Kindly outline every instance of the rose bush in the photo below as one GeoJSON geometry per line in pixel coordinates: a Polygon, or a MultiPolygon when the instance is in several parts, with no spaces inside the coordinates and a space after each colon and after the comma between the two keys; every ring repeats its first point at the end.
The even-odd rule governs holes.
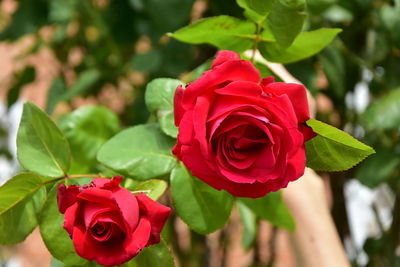
{"type": "Polygon", "coordinates": [[[144,194],[134,195],[126,189],[119,186],[122,178],[117,176],[111,180],[102,178],[94,179],[89,185],[81,186],[72,185],[67,187],[63,184],[59,184],[57,198],[59,211],[64,214],[64,227],[70,235],[76,251],[80,256],[89,260],[94,260],[99,264],[108,266],[119,265],[133,258],[144,248],[160,241],[160,233],[170,213],[171,209],[152,200],[144,194]]]}
{"type": "Polygon", "coordinates": [[[236,196],[256,198],[261,197],[268,193],[286,187],[289,182],[297,179],[303,175],[306,162],[304,142],[313,136],[313,131],[304,123],[310,118],[307,100],[306,89],[301,84],[275,83],[273,77],[268,77],[261,80],[259,72],[250,61],[240,60],[239,54],[229,51],[220,51],[212,64],[211,69],[184,89],[180,86],[176,89],[174,100],[175,125],[179,127],[179,132],[176,144],[172,152],[185,164],[192,174],[218,190],[224,189],[236,196]]]}

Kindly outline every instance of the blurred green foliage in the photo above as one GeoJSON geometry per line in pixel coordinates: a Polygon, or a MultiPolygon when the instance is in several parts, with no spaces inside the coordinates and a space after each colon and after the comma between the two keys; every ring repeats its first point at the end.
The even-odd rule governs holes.
{"type": "MultiPolygon", "coordinates": [[[[36,53],[43,48],[49,48],[61,64],[60,70],[49,89],[47,103],[47,112],[52,114],[60,102],[69,103],[77,96],[98,96],[106,85],[111,84],[118,87],[121,80],[128,81],[132,98],[128,97],[120,115],[121,125],[132,125],[154,120],[155,114],[151,114],[145,109],[144,85],[153,78],[164,77],[177,78],[186,77],[185,83],[199,76],[210,63],[205,61],[217,50],[207,43],[222,49],[231,49],[241,52],[252,48],[256,36],[260,35],[259,50],[267,59],[284,63],[289,71],[303,82],[317,99],[324,97],[331,103],[319,110],[317,118],[346,131],[375,148],[378,153],[348,172],[330,174],[332,186],[340,191],[334,191],[334,208],[335,220],[343,239],[348,233],[344,230],[348,224],[342,193],[344,182],[355,177],[362,183],[372,188],[387,183],[396,196],[393,220],[389,229],[382,229],[381,238],[366,240],[365,249],[369,256],[369,266],[396,266],[399,259],[395,252],[400,240],[400,178],[399,166],[400,150],[400,103],[400,0],[308,0],[285,1],[223,0],[195,1],[205,6],[193,9],[194,0],[17,0],[17,10],[9,18],[6,14],[0,13],[0,41],[5,42],[17,42],[28,34],[34,37],[34,43],[23,57],[36,53]],[[354,88],[362,84],[369,95],[370,100],[365,111],[355,106],[357,95],[354,88]],[[330,42],[339,31],[322,29],[326,35],[311,35],[323,28],[341,28],[342,31],[330,46],[317,53],[330,42]],[[71,62],[70,56],[79,50],[83,58],[76,63],[71,62]],[[201,27],[207,24],[205,30],[194,37],[188,30],[201,27]],[[187,27],[198,11],[197,17],[218,17],[199,21],[187,27]],[[68,72],[73,72],[77,78],[71,83],[68,72]],[[188,76],[182,75],[207,62],[188,76]],[[44,28],[51,32],[50,38],[43,34],[44,28]],[[177,40],[203,45],[192,46],[177,40]],[[215,32],[208,31],[209,24],[215,27],[215,32]],[[165,33],[172,33],[176,40],[165,33]],[[133,75],[139,73],[140,79],[133,75]]],[[[68,115],[78,128],[72,127],[62,118],[59,124],[71,144],[82,148],[80,136],[99,134],[88,130],[83,125],[88,123],[100,131],[100,139],[96,139],[95,149],[119,129],[118,120],[104,110],[81,111],[68,115]],[[102,117],[114,121],[108,130],[101,122],[102,117]],[[97,120],[88,120],[87,112],[97,114],[97,120]]],[[[35,68],[29,65],[13,74],[13,81],[7,94],[7,104],[9,108],[18,98],[22,87],[36,79],[37,74],[35,68]]],[[[91,163],[90,170],[100,170],[94,157],[96,151],[91,151],[81,161],[91,163]]],[[[174,136],[170,116],[161,130],[174,136]]],[[[247,224],[247,231],[254,232],[256,218],[247,224]]],[[[71,169],[83,170],[73,160],[71,169]]],[[[262,73],[271,73],[263,65],[262,73]]],[[[251,238],[244,243],[250,244],[255,241],[251,238]]],[[[105,173],[111,170],[100,169],[105,173]]],[[[252,213],[251,209],[242,212],[252,213]]],[[[154,112],[162,107],[156,106],[154,112]]]]}

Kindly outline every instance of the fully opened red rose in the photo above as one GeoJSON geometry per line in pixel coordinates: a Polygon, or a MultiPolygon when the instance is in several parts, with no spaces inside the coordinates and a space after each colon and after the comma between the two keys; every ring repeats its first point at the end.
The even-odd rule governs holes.
{"type": "Polygon", "coordinates": [[[119,186],[122,178],[117,176],[111,180],[102,178],[94,179],[91,184],[83,186],[72,185],[67,187],[63,184],[59,184],[57,199],[60,212],[64,214],[64,227],[71,236],[76,251],[80,256],[89,260],[94,260],[99,264],[107,266],[119,265],[131,259],[139,253],[145,247],[160,242],[160,233],[171,211],[170,209],[152,200],[144,194],[134,195],[126,189],[119,186]]]}
{"type": "Polygon", "coordinates": [[[238,54],[230,51],[220,51],[213,63],[211,69],[184,89],[180,85],[176,91],[174,101],[175,123],[179,128],[179,132],[176,145],[173,149],[173,153],[185,164],[192,174],[216,189],[224,189],[236,196],[256,198],[261,197],[268,193],[286,187],[289,182],[297,179],[303,175],[306,162],[304,142],[313,136],[313,131],[304,124],[309,118],[309,112],[305,87],[299,84],[281,83],[275,83],[273,77],[261,79],[259,72],[249,61],[241,60],[238,54]]]}

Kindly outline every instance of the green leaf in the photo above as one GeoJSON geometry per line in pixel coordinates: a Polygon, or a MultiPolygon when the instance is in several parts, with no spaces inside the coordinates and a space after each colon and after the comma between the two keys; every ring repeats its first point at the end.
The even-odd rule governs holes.
{"type": "Polygon", "coordinates": [[[148,108],[150,112],[156,112],[159,110],[173,110],[173,105],[174,95],[176,88],[180,85],[185,85],[180,81],[175,79],[167,78],[157,78],[148,83],[146,87],[145,97],[145,101],[148,108]]]}
{"type": "Polygon", "coordinates": [[[371,188],[374,188],[381,184],[381,183],[386,182],[393,176],[393,172],[397,169],[400,163],[400,156],[392,151],[388,150],[378,151],[376,154],[372,155],[359,165],[356,172],[356,178],[363,184],[371,188]]]}
{"type": "Polygon", "coordinates": [[[54,79],[52,84],[49,89],[48,94],[47,100],[46,111],[50,114],[52,114],[55,108],[59,101],[61,101],[62,95],[65,93],[66,89],[65,81],[60,77],[59,76],[54,79]]]}
{"type": "Polygon", "coordinates": [[[160,243],[143,249],[134,259],[127,263],[121,266],[128,267],[143,267],[147,266],[152,267],[174,267],[174,261],[172,257],[170,249],[167,246],[163,240],[160,243]]]}
{"type": "Polygon", "coordinates": [[[38,176],[32,173],[21,173],[8,180],[5,184],[0,187],[0,215],[1,215],[25,199],[38,190],[43,184],[42,179],[38,176]]]}
{"type": "Polygon", "coordinates": [[[263,15],[272,10],[276,1],[277,0],[269,0],[265,1],[255,0],[244,0],[244,1],[249,8],[253,10],[262,15],[263,15]]]}
{"type": "Polygon", "coordinates": [[[317,30],[308,32],[303,32],[298,35],[292,44],[292,45],[285,49],[279,46],[278,44],[270,42],[261,42],[259,45],[259,49],[264,58],[272,62],[277,62],[286,64],[298,61],[314,55],[321,51],[325,47],[334,39],[337,34],[341,32],[341,29],[334,29],[322,28],[317,30]]]}
{"type": "Polygon", "coordinates": [[[63,95],[62,95],[60,100],[65,101],[67,101],[73,98],[74,96],[79,95],[84,93],[88,90],[100,79],[101,75],[100,71],[96,69],[88,69],[79,74],[79,76],[73,86],[63,95]]]}
{"type": "Polygon", "coordinates": [[[369,129],[377,129],[381,130],[392,129],[400,129],[400,88],[391,91],[386,95],[379,99],[373,102],[367,109],[362,116],[361,120],[363,124],[369,129]]]}
{"type": "Polygon", "coordinates": [[[171,137],[176,138],[178,133],[178,127],[175,126],[174,121],[174,115],[173,110],[169,111],[168,111],[163,114],[161,113],[162,114],[161,118],[159,118],[160,127],[162,131],[166,134],[171,137]]]}
{"type": "Polygon", "coordinates": [[[224,49],[231,50],[238,52],[242,52],[251,47],[254,41],[251,39],[251,35],[254,35],[256,28],[255,24],[251,22],[242,20],[228,16],[217,16],[215,17],[202,19],[175,32],[171,34],[172,37],[183,42],[194,44],[200,44],[207,43],[213,45],[222,50],[224,49]]]}
{"type": "Polygon", "coordinates": [[[250,249],[253,245],[256,239],[257,233],[257,218],[253,211],[240,201],[237,201],[237,205],[239,209],[240,217],[241,220],[243,224],[244,228],[241,241],[244,248],[246,249],[250,249]]]}
{"type": "Polygon", "coordinates": [[[72,241],[67,231],[63,228],[64,220],[64,216],[58,211],[57,198],[56,199],[58,184],[55,184],[48,194],[45,204],[44,204],[40,218],[39,224],[41,235],[46,246],[50,253],[57,259],[63,262],[67,265],[81,265],[88,261],[84,260],[76,254],[72,241]]]}
{"type": "Polygon", "coordinates": [[[142,191],[146,192],[146,195],[151,198],[151,199],[156,200],[164,193],[167,188],[167,184],[164,180],[154,179],[150,179],[139,184],[135,187],[134,191],[142,191]]]}
{"type": "Polygon", "coordinates": [[[289,212],[282,199],[281,192],[272,192],[261,198],[254,199],[248,198],[239,198],[239,201],[243,203],[255,213],[259,217],[263,219],[268,221],[275,226],[285,228],[291,231],[295,230],[295,224],[294,220],[289,212]]]}
{"type": "Polygon", "coordinates": [[[68,142],[60,130],[54,123],[45,113],[32,103],[25,103],[24,105],[22,117],[17,136],[17,154],[20,164],[27,170],[49,177],[60,177],[64,176],[68,169],[70,164],[70,150],[68,142]]]}
{"type": "Polygon", "coordinates": [[[307,166],[315,170],[328,171],[341,171],[349,169],[357,164],[371,154],[375,153],[374,149],[357,140],[348,134],[334,127],[314,119],[310,119],[306,123],[318,135],[305,143],[306,147],[307,161],[307,166]]]}
{"type": "Polygon", "coordinates": [[[42,183],[40,177],[30,173],[22,173],[12,178],[0,187],[0,244],[14,244],[23,241],[33,230],[38,223],[36,215],[41,209],[46,197],[46,190],[42,183]]]}
{"type": "Polygon", "coordinates": [[[119,118],[111,111],[101,106],[86,106],[76,110],[70,114],[60,117],[59,126],[67,138],[70,144],[74,159],[80,163],[89,165],[96,162],[96,155],[101,146],[120,130],[119,118]]]}
{"type": "Polygon", "coordinates": [[[257,0],[236,0],[237,4],[244,9],[244,15],[247,17],[251,20],[257,23],[261,23],[267,17],[269,13],[273,8],[275,4],[276,0],[261,1],[257,0]]]}
{"type": "Polygon", "coordinates": [[[176,158],[172,155],[171,150],[175,143],[174,139],[164,135],[156,124],[148,124],[146,125],[140,125],[132,127],[121,132],[112,138],[106,143],[101,148],[98,152],[97,157],[98,161],[104,165],[118,172],[123,173],[140,180],[159,177],[168,173],[176,166],[176,158]]]}
{"type": "Polygon", "coordinates": [[[278,44],[281,48],[287,48],[292,44],[296,37],[301,31],[306,17],[305,10],[305,0],[278,0],[269,16],[266,22],[275,37],[278,44]]]}
{"type": "Polygon", "coordinates": [[[100,79],[101,75],[100,71],[96,69],[89,69],[80,73],[76,81],[71,88],[67,89],[64,79],[61,77],[56,77],[53,82],[49,90],[48,96],[48,100],[46,110],[50,114],[52,114],[56,106],[59,102],[71,100],[74,96],[81,95],[87,91],[100,79]]]}
{"type": "Polygon", "coordinates": [[[206,234],[211,233],[223,227],[229,218],[232,209],[233,201],[233,197],[225,191],[219,191],[213,188],[196,178],[192,177],[184,166],[180,164],[172,170],[170,180],[171,178],[171,189],[174,205],[179,216],[193,230],[201,234],[206,234]]]}
{"type": "Polygon", "coordinates": [[[185,85],[180,81],[175,79],[167,78],[159,78],[153,80],[147,85],[146,89],[145,98],[146,104],[150,112],[156,113],[159,121],[161,130],[166,134],[171,137],[176,138],[179,129],[175,126],[174,121],[173,106],[174,96],[176,89],[179,85],[185,85]]]}

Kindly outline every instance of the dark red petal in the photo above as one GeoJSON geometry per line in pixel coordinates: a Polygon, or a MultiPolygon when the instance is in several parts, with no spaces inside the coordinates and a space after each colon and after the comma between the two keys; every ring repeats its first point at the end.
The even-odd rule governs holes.
{"type": "Polygon", "coordinates": [[[185,112],[185,111],[182,106],[182,102],[184,91],[181,84],[176,89],[174,96],[174,121],[176,126],[179,126],[181,120],[185,112]]]}
{"type": "Polygon", "coordinates": [[[65,184],[59,184],[58,187],[57,196],[57,200],[58,208],[60,213],[64,214],[67,209],[76,202],[76,197],[79,193],[79,187],[74,185],[73,185],[66,187],[65,184]]]}
{"type": "Polygon", "coordinates": [[[121,183],[123,178],[120,176],[116,176],[114,177],[102,186],[103,189],[107,189],[112,190],[118,188],[119,188],[120,183],[121,183]]]}
{"type": "Polygon", "coordinates": [[[268,84],[276,82],[275,81],[275,80],[274,76],[268,76],[270,77],[266,77],[261,80],[260,85],[263,87],[267,86],[268,84]]]}
{"type": "Polygon", "coordinates": [[[64,229],[71,235],[72,235],[75,222],[76,217],[77,219],[78,214],[77,214],[79,206],[79,203],[75,202],[69,209],[68,208],[64,215],[64,229]]]}
{"type": "Polygon", "coordinates": [[[240,60],[240,58],[239,54],[228,50],[222,50],[218,52],[215,59],[212,63],[211,69],[227,61],[236,60],[240,60]]]}
{"type": "Polygon", "coordinates": [[[136,196],[139,203],[141,215],[142,214],[147,217],[151,225],[151,230],[150,237],[146,246],[154,244],[159,243],[160,239],[160,234],[171,212],[170,208],[160,204],[147,196],[143,194],[140,194],[136,196]]]}
{"type": "Polygon", "coordinates": [[[243,81],[239,80],[240,81],[234,81],[223,87],[215,90],[215,93],[225,95],[248,97],[252,96],[253,97],[261,97],[262,89],[256,82],[247,81],[243,81]]]}
{"type": "Polygon", "coordinates": [[[112,211],[118,211],[117,207],[114,208],[106,207],[100,203],[84,201],[82,201],[81,204],[83,217],[85,225],[87,229],[89,228],[94,218],[103,213],[106,213],[112,211]]]}
{"type": "Polygon", "coordinates": [[[292,103],[295,112],[299,123],[302,123],[306,121],[310,118],[307,97],[306,89],[303,85],[299,84],[289,83],[271,83],[264,87],[265,92],[270,93],[277,95],[281,95],[286,94],[289,98],[292,103]]]}
{"type": "Polygon", "coordinates": [[[251,81],[257,83],[259,82],[260,76],[259,71],[253,66],[251,62],[243,60],[236,61],[228,61],[223,64],[217,66],[213,69],[204,73],[203,75],[194,82],[187,86],[184,92],[182,102],[183,108],[188,109],[192,107],[195,102],[197,97],[200,95],[208,94],[214,90],[216,86],[227,82],[239,80],[251,81]]]}
{"type": "Polygon", "coordinates": [[[137,255],[147,244],[150,238],[151,230],[151,224],[148,219],[149,218],[143,217],[141,217],[139,221],[138,225],[134,233],[126,239],[123,245],[126,252],[131,258],[137,255]]]}
{"type": "Polygon", "coordinates": [[[209,155],[209,145],[207,141],[207,130],[206,128],[207,116],[209,112],[210,106],[212,102],[212,96],[201,96],[197,98],[196,103],[193,110],[193,118],[191,118],[193,121],[193,127],[195,138],[199,143],[202,151],[204,155],[209,155]]]}
{"type": "Polygon", "coordinates": [[[289,181],[293,181],[296,180],[301,177],[304,173],[304,172],[306,165],[306,157],[305,148],[303,144],[297,151],[288,161],[288,165],[285,176],[286,176],[289,181]]]}
{"type": "Polygon", "coordinates": [[[113,197],[118,206],[123,217],[127,227],[128,227],[133,231],[137,225],[139,220],[139,208],[138,203],[136,198],[131,192],[124,188],[119,188],[118,190],[114,192],[113,197]]]}
{"type": "Polygon", "coordinates": [[[303,134],[304,138],[304,142],[305,142],[317,136],[318,135],[314,132],[313,132],[312,128],[307,125],[304,123],[303,123],[299,125],[299,129],[303,134]]]}
{"type": "Polygon", "coordinates": [[[96,187],[91,187],[87,189],[86,189],[80,193],[77,197],[78,199],[85,200],[91,202],[101,203],[106,207],[115,208],[113,209],[117,208],[117,207],[116,203],[113,197],[113,193],[111,191],[103,189],[96,187]]]}
{"type": "Polygon", "coordinates": [[[99,242],[92,238],[90,232],[81,230],[83,229],[76,227],[75,226],[73,236],[73,243],[76,251],[78,255],[90,261],[94,260],[97,264],[101,265],[108,266],[120,265],[132,259],[135,255],[128,254],[124,249],[123,242],[114,242],[110,244],[107,242],[99,242]]]}

